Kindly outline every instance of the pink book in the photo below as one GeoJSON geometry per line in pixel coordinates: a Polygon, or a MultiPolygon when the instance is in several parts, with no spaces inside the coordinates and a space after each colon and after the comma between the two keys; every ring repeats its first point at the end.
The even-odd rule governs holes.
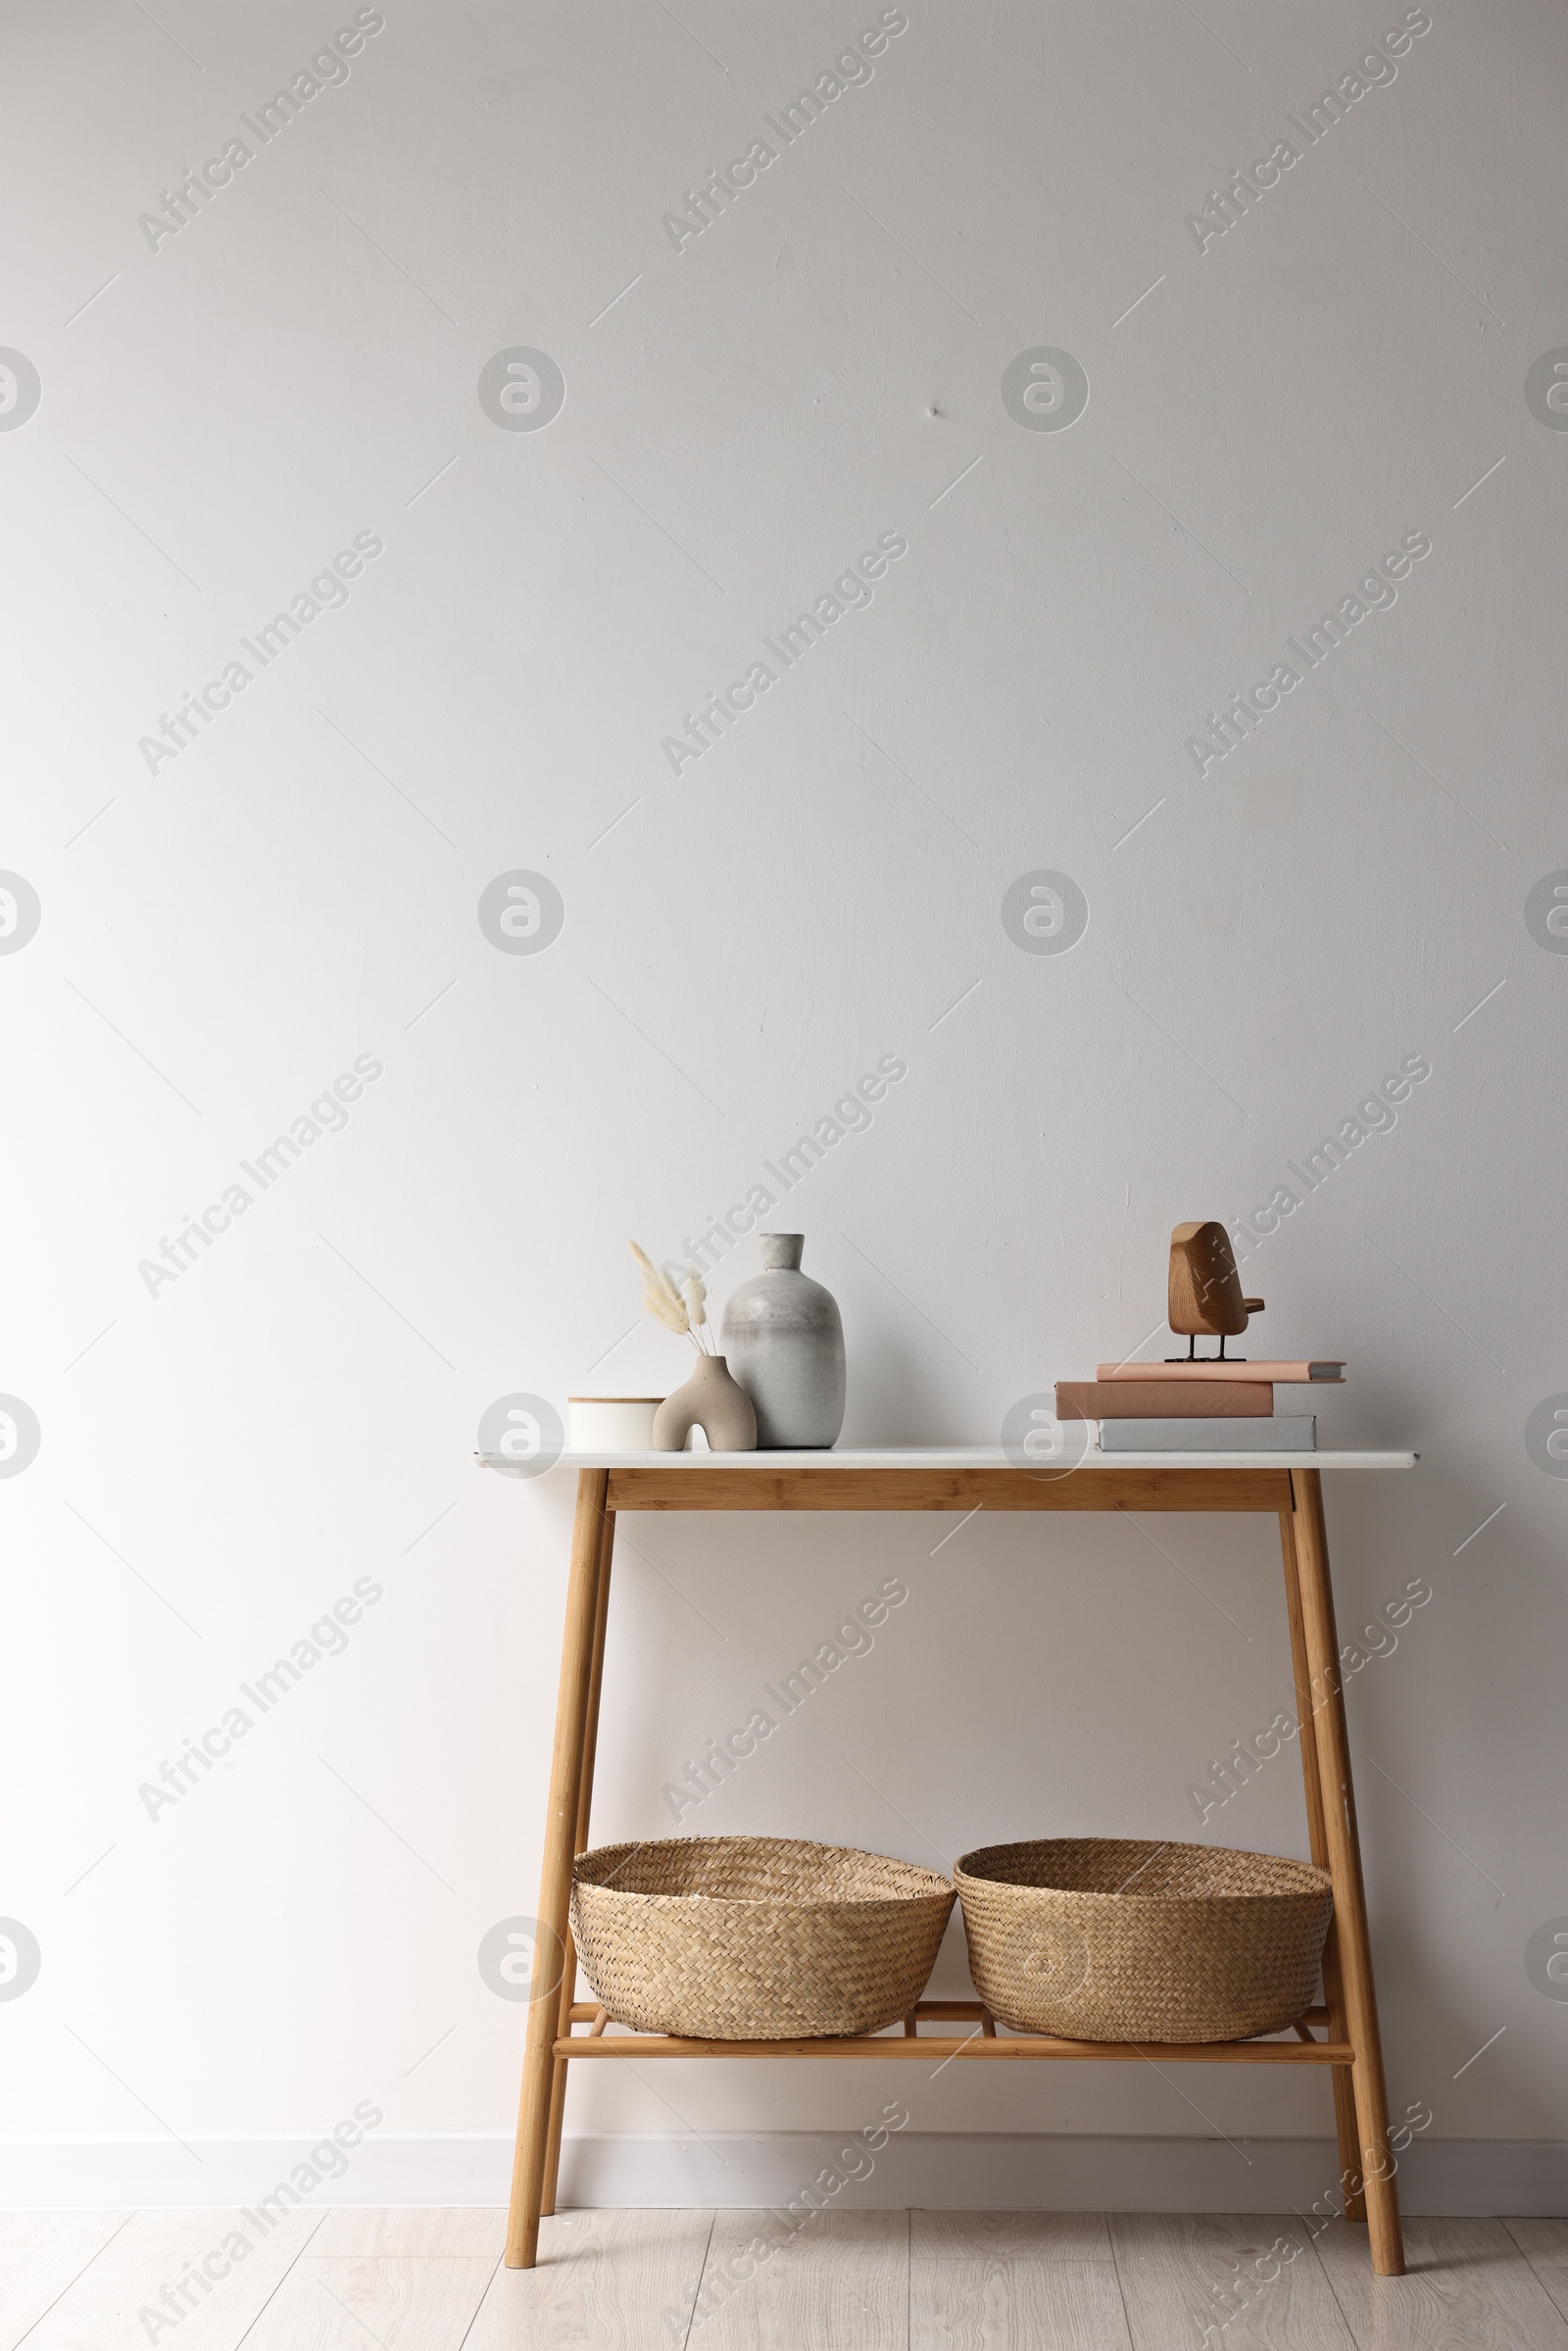
{"type": "Polygon", "coordinates": [[[1307,1360],[1291,1362],[1238,1358],[1162,1361],[1158,1362],[1130,1361],[1097,1366],[1098,1381],[1238,1381],[1279,1384],[1343,1384],[1345,1364],[1342,1360],[1307,1360]]]}

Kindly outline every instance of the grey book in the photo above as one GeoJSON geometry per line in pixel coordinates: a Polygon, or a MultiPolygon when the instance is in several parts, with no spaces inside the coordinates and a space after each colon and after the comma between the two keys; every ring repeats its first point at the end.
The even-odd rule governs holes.
{"type": "Polygon", "coordinates": [[[1277,1417],[1119,1419],[1099,1421],[1099,1447],[1102,1452],[1179,1452],[1183,1453],[1314,1451],[1316,1445],[1316,1415],[1277,1417]]]}

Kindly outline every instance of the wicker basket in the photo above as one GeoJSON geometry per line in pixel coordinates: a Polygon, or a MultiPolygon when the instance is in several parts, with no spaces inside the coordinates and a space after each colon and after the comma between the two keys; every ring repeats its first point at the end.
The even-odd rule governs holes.
{"type": "Polygon", "coordinates": [[[1294,1859],[1192,1844],[1102,1838],[1072,1838],[1003,1844],[965,1854],[956,1866],[974,1984],[996,2019],[1021,2031],[1086,2040],[1198,2042],[1235,2040],[1286,2029],[1310,2003],[1333,1903],[1328,1874],[1294,1859]]]}
{"type": "Polygon", "coordinates": [[[873,2033],[906,2014],[927,1983],[956,1896],[948,1879],[897,1859],[805,1841],[762,1837],[728,1836],[612,1845],[577,1858],[571,1907],[573,1933],[585,1975],[612,2020],[647,2031],[712,2039],[779,2039],[873,2033]]]}

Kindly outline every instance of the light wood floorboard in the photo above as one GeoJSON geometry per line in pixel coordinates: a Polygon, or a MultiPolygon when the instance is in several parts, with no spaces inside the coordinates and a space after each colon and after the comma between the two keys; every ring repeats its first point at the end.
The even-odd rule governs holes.
{"type": "Polygon", "coordinates": [[[533,2271],[496,2270],[464,2351],[678,2351],[693,2308],[713,2219],[707,2211],[606,2210],[569,2212],[542,2222],[538,2265],[533,2271]],[[666,2323],[665,2312],[673,2314],[679,2327],[666,2323]]]}
{"type": "MultiPolygon", "coordinates": [[[[1200,2344],[1206,2326],[1218,2330],[1210,2340],[1230,2351],[1358,2351],[1305,2227],[1293,2216],[1173,2216],[1134,2214],[1110,2216],[1111,2236],[1135,2351],[1172,2351],[1173,2344],[1200,2344]]],[[[1365,2230],[1361,2231],[1360,2256],[1363,2269],[1368,2267],[1365,2230]]]]}
{"type": "Polygon", "coordinates": [[[1548,2266],[1536,2269],[1535,2273],[1544,2290],[1547,2295],[1560,2315],[1568,2321],[1568,2271],[1559,2266],[1548,2266]]]}
{"type": "Polygon", "coordinates": [[[1544,2288],[1561,2314],[1568,2319],[1568,2217],[1534,2217],[1507,2221],[1504,2225],[1531,2264],[1544,2288]]]}
{"type": "MultiPolygon", "coordinates": [[[[1337,2222],[1316,2239],[1322,2262],[1362,2351],[1568,2351],[1568,2322],[1501,2221],[1487,2219],[1412,2219],[1404,2222],[1407,2274],[1399,2279],[1374,2278],[1367,2264],[1365,2231],[1337,2222]]],[[[1568,2272],[1557,2274],[1568,2286],[1568,2272]]]]}
{"type": "Polygon", "coordinates": [[[909,2343],[912,2351],[1131,2351],[1127,2322],[1104,2216],[1081,2213],[915,2211],[910,2217],[909,2343]]]}
{"type": "Polygon", "coordinates": [[[1396,2280],[1371,2276],[1366,2229],[1337,2222],[1315,2232],[1296,2217],[823,2211],[806,2220],[778,2212],[576,2211],[546,2221],[534,2272],[500,2267],[504,2215],[497,2209],[300,2208],[262,2236],[255,2222],[222,2210],[0,2214],[0,2351],[141,2351],[151,2341],[176,2351],[1568,2351],[1568,2219],[1406,2221],[1408,2275],[1396,2280]],[[204,2257],[220,2273],[203,2294],[196,2283],[204,2257]]]}
{"type": "Polygon", "coordinates": [[[762,2212],[723,2212],[716,2214],[688,2341],[688,2351],[906,2351],[908,2342],[909,2223],[907,2212],[821,2210],[791,2230],[793,2215],[762,2212]]]}
{"type": "Polygon", "coordinates": [[[1568,2217],[1531,2217],[1505,2220],[1503,2224],[1519,2248],[1537,2269],[1568,2268],[1568,2217]]]}
{"type": "Polygon", "coordinates": [[[128,2211],[0,2212],[0,2351],[11,2351],[131,2217],[128,2211]]]}
{"type": "Polygon", "coordinates": [[[1026,2258],[934,2259],[916,2255],[909,2266],[909,2351],[1132,2351],[1127,2319],[1114,2262],[1026,2258]]]}
{"type": "Polygon", "coordinates": [[[378,2343],[384,2351],[460,2351],[496,2267],[492,2256],[414,2255],[345,2255],[318,2257],[309,2252],[296,2262],[245,2340],[245,2351],[370,2351],[378,2343]]]}
{"type": "Polygon", "coordinates": [[[1106,2219],[1102,2215],[1086,2213],[915,2211],[911,2213],[910,2257],[934,2260],[1027,2260],[1111,2263],[1113,2258],[1106,2219]]]}
{"type": "Polygon", "coordinates": [[[118,2230],[24,2339],[24,2351],[148,2351],[149,2342],[179,2345],[179,2351],[233,2351],[270,2298],[315,2230],[320,2215],[293,2210],[264,2237],[235,2211],[207,2208],[192,2211],[142,2210],[118,2230]],[[193,2282],[183,2303],[176,2294],[172,2309],[183,2313],[175,2327],[141,2321],[143,2308],[171,2317],[160,2297],[199,2274],[202,2261],[219,2274],[206,2294],[193,2282]],[[223,2248],[242,2231],[249,2249],[238,2259],[223,2248]]]}
{"type": "Polygon", "coordinates": [[[402,2256],[428,2255],[466,2255],[501,2259],[505,2243],[506,2212],[502,2207],[374,2208],[340,2207],[327,2211],[310,2247],[312,2256],[366,2255],[402,2256]]]}

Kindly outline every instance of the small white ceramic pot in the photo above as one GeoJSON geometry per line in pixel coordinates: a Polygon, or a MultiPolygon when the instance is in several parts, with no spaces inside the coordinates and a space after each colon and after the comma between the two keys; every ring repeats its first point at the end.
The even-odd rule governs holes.
{"type": "Polygon", "coordinates": [[[654,1449],[653,1422],[662,1397],[597,1397],[575,1396],[568,1398],[568,1448],[575,1452],[610,1451],[646,1451],[654,1449]]]}

